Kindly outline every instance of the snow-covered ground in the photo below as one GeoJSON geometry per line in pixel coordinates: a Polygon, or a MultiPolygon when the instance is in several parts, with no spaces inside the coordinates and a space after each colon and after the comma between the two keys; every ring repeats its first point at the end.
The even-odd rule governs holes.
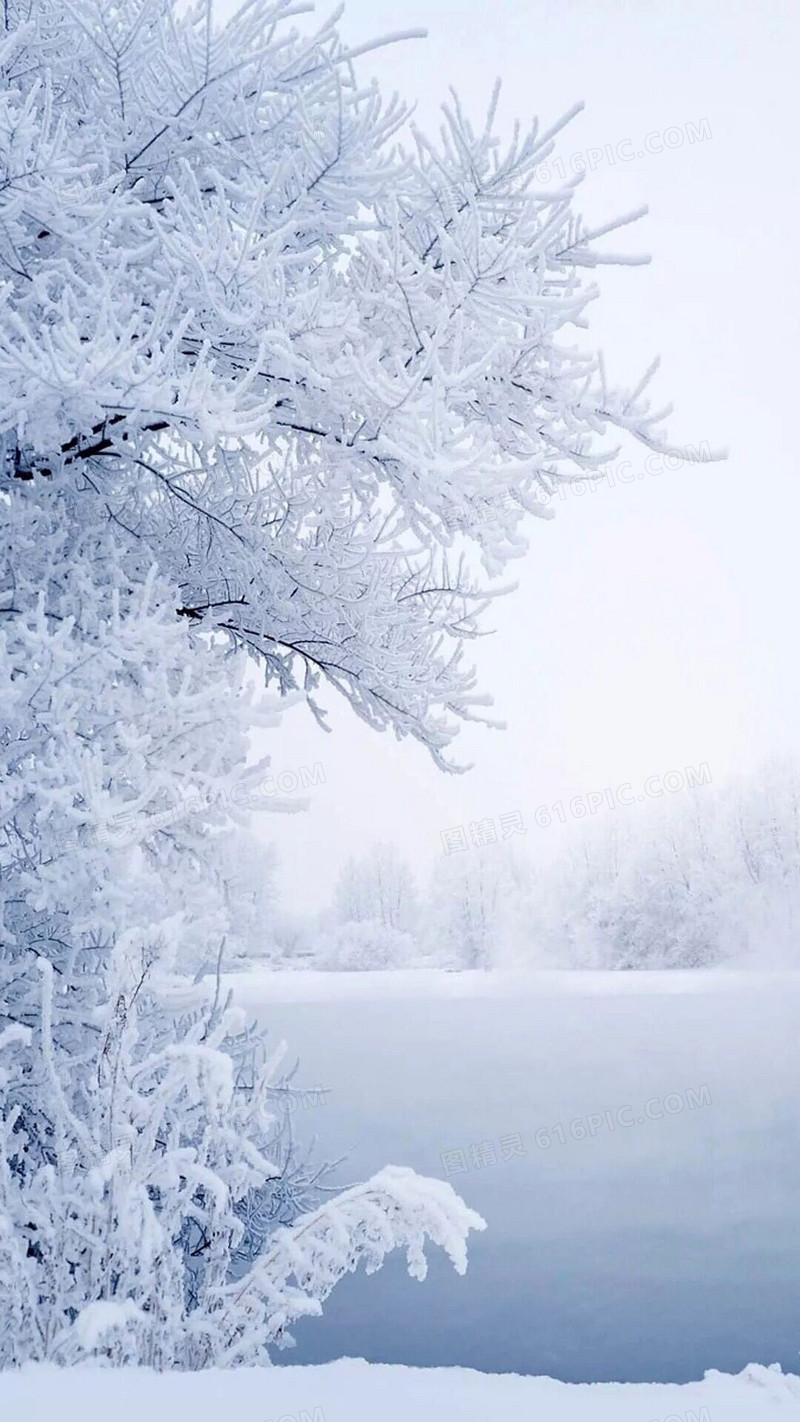
{"type": "Polygon", "coordinates": [[[445,1176],[490,1226],[470,1243],[470,1269],[463,1280],[435,1257],[423,1286],[407,1278],[401,1259],[390,1260],[377,1276],[346,1279],[327,1302],[323,1318],[299,1324],[293,1363],[364,1354],[371,1361],[540,1374],[571,1380],[687,1381],[712,1367],[735,1373],[753,1360],[797,1372],[800,1352],[800,1032],[800,975],[739,973],[575,973],[505,974],[267,972],[262,970],[230,978],[233,990],[301,1059],[300,1084],[327,1091],[299,1098],[295,1118],[300,1139],[318,1136],[320,1154],[350,1156],[337,1175],[343,1181],[365,1178],[386,1163],[409,1165],[427,1174],[445,1176]]]}
{"type": "Polygon", "coordinates": [[[800,1414],[800,1378],[753,1365],[737,1376],[709,1372],[703,1380],[681,1386],[657,1384],[616,1384],[568,1385],[546,1378],[482,1374],[462,1369],[425,1370],[371,1365],[353,1359],[318,1367],[155,1374],[144,1370],[55,1369],[40,1367],[0,1375],[0,1417],[37,1422],[139,1422],[216,1422],[229,1418],[239,1422],[406,1422],[486,1422],[490,1418],[540,1419],[544,1422],[782,1422],[800,1414]]]}

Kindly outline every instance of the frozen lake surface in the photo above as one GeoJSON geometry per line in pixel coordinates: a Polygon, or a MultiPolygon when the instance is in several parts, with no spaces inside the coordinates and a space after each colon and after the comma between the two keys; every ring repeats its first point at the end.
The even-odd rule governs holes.
{"type": "Polygon", "coordinates": [[[378,1276],[348,1278],[332,1294],[322,1319],[301,1322],[288,1362],[322,1362],[340,1356],[362,1356],[372,1361],[544,1374],[567,1380],[683,1381],[701,1377],[706,1367],[736,1372],[750,1362],[777,1362],[796,1373],[800,1345],[800,974],[693,973],[493,975],[428,973],[338,974],[258,972],[229,979],[236,994],[302,1061],[297,1085],[327,1088],[323,1104],[299,1104],[295,1115],[301,1139],[316,1134],[321,1154],[349,1157],[336,1177],[349,1184],[392,1162],[444,1177],[489,1221],[486,1233],[472,1237],[469,1272],[463,1280],[434,1255],[425,1285],[408,1279],[401,1259],[390,1260],[378,1276]]]}

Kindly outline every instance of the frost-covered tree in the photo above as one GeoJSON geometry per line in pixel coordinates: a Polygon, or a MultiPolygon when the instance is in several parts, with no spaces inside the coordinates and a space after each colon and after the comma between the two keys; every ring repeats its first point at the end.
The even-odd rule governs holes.
{"type": "Polygon", "coordinates": [[[534,176],[561,125],[497,141],[494,105],[478,130],[453,102],[436,144],[408,126],[405,109],[362,82],[333,22],[299,33],[292,0],[249,0],[220,28],[209,0],[186,8],[169,0],[4,0],[0,36],[0,498],[4,532],[0,606],[2,959],[0,964],[0,1278],[11,1318],[0,1361],[88,1356],[189,1366],[256,1361],[361,1258],[372,1268],[398,1243],[419,1275],[426,1234],[464,1265],[464,1235],[479,1222],[445,1186],[390,1172],[301,1218],[233,1279],[231,1262],[247,1231],[249,1201],[282,1175],[275,1125],[263,1107],[273,1077],[259,1041],[223,1003],[206,1003],[182,976],[221,952],[232,929],[221,842],[250,801],[247,728],[277,710],[249,699],[240,654],[253,658],[275,692],[314,695],[324,679],[371,725],[419,738],[442,765],[459,723],[481,703],[462,649],[477,634],[490,580],[524,549],[523,518],[559,480],[590,472],[610,455],[603,437],[618,431],[667,448],[643,391],[609,389],[600,359],[570,344],[596,291],[581,274],[605,259],[593,244],[620,223],[587,232],[572,210],[572,189],[539,191],[534,176]]]}

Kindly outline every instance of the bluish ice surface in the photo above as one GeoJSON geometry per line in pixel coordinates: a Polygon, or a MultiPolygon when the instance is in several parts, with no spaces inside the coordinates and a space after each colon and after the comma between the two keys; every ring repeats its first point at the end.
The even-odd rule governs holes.
{"type": "Polygon", "coordinates": [[[297,1348],[281,1356],[292,1362],[319,1362],[345,1355],[377,1361],[549,1374],[567,1380],[690,1380],[712,1367],[735,1372],[751,1361],[800,1365],[800,982],[737,979],[735,990],[715,990],[713,975],[703,975],[690,990],[662,994],[653,975],[653,991],[560,992],[551,978],[484,997],[396,996],[380,1000],[293,1001],[261,1003],[259,1015],[301,1057],[300,1083],[329,1088],[323,1105],[298,1105],[296,1120],[301,1139],[316,1134],[320,1154],[349,1156],[337,1176],[343,1183],[362,1179],[388,1162],[446,1178],[486,1217],[489,1229],[471,1237],[469,1272],[461,1279],[435,1251],[423,1286],[408,1278],[402,1258],[392,1258],[377,1276],[350,1276],[335,1289],[321,1318],[297,1326],[297,1348]]]}

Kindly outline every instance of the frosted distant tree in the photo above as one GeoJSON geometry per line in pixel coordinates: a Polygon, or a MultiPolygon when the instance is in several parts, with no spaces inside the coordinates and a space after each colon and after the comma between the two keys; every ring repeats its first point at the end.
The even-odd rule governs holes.
{"type": "Polygon", "coordinates": [[[351,857],[341,871],[335,890],[335,912],[340,923],[373,921],[398,932],[414,932],[418,911],[416,890],[411,869],[391,844],[377,843],[369,853],[361,857],[351,857]]]}
{"type": "Polygon", "coordinates": [[[585,829],[565,854],[554,875],[547,913],[548,958],[556,965],[606,969],[687,968],[712,965],[718,958],[713,906],[717,895],[716,873],[702,850],[701,822],[695,817],[696,803],[689,798],[682,803],[643,810],[624,823],[600,821],[585,829]]]}
{"type": "Polygon", "coordinates": [[[789,965],[800,963],[800,771],[790,762],[776,762],[762,766],[731,783],[690,791],[632,813],[625,821],[597,822],[566,851],[552,879],[546,905],[545,939],[548,959],[554,964],[621,969],[710,967],[725,961],[789,965]]]}
{"type": "Polygon", "coordinates": [[[785,757],[768,763],[726,789],[718,817],[721,836],[718,853],[725,866],[725,891],[721,906],[720,936],[726,955],[754,964],[797,967],[800,963],[800,766],[785,757]]]}
{"type": "MultiPolygon", "coordinates": [[[[426,943],[430,954],[435,961],[468,969],[507,966],[517,960],[521,942],[527,937],[526,876],[521,864],[503,846],[494,845],[468,855],[453,857],[434,870],[426,900],[426,943]]],[[[535,950],[530,945],[528,961],[535,950]]]]}
{"type": "Polygon", "coordinates": [[[274,844],[266,844],[253,833],[241,831],[235,835],[223,834],[215,848],[230,926],[231,935],[225,950],[226,960],[259,958],[266,959],[276,956],[275,940],[278,910],[277,878],[278,874],[278,857],[274,844]]]}
{"type": "Polygon", "coordinates": [[[314,950],[318,961],[327,968],[343,970],[381,969],[411,965],[419,955],[414,939],[419,927],[419,908],[413,875],[408,864],[391,844],[377,843],[369,853],[359,857],[353,856],[343,866],[336,883],[332,911],[323,915],[314,950]]]}

